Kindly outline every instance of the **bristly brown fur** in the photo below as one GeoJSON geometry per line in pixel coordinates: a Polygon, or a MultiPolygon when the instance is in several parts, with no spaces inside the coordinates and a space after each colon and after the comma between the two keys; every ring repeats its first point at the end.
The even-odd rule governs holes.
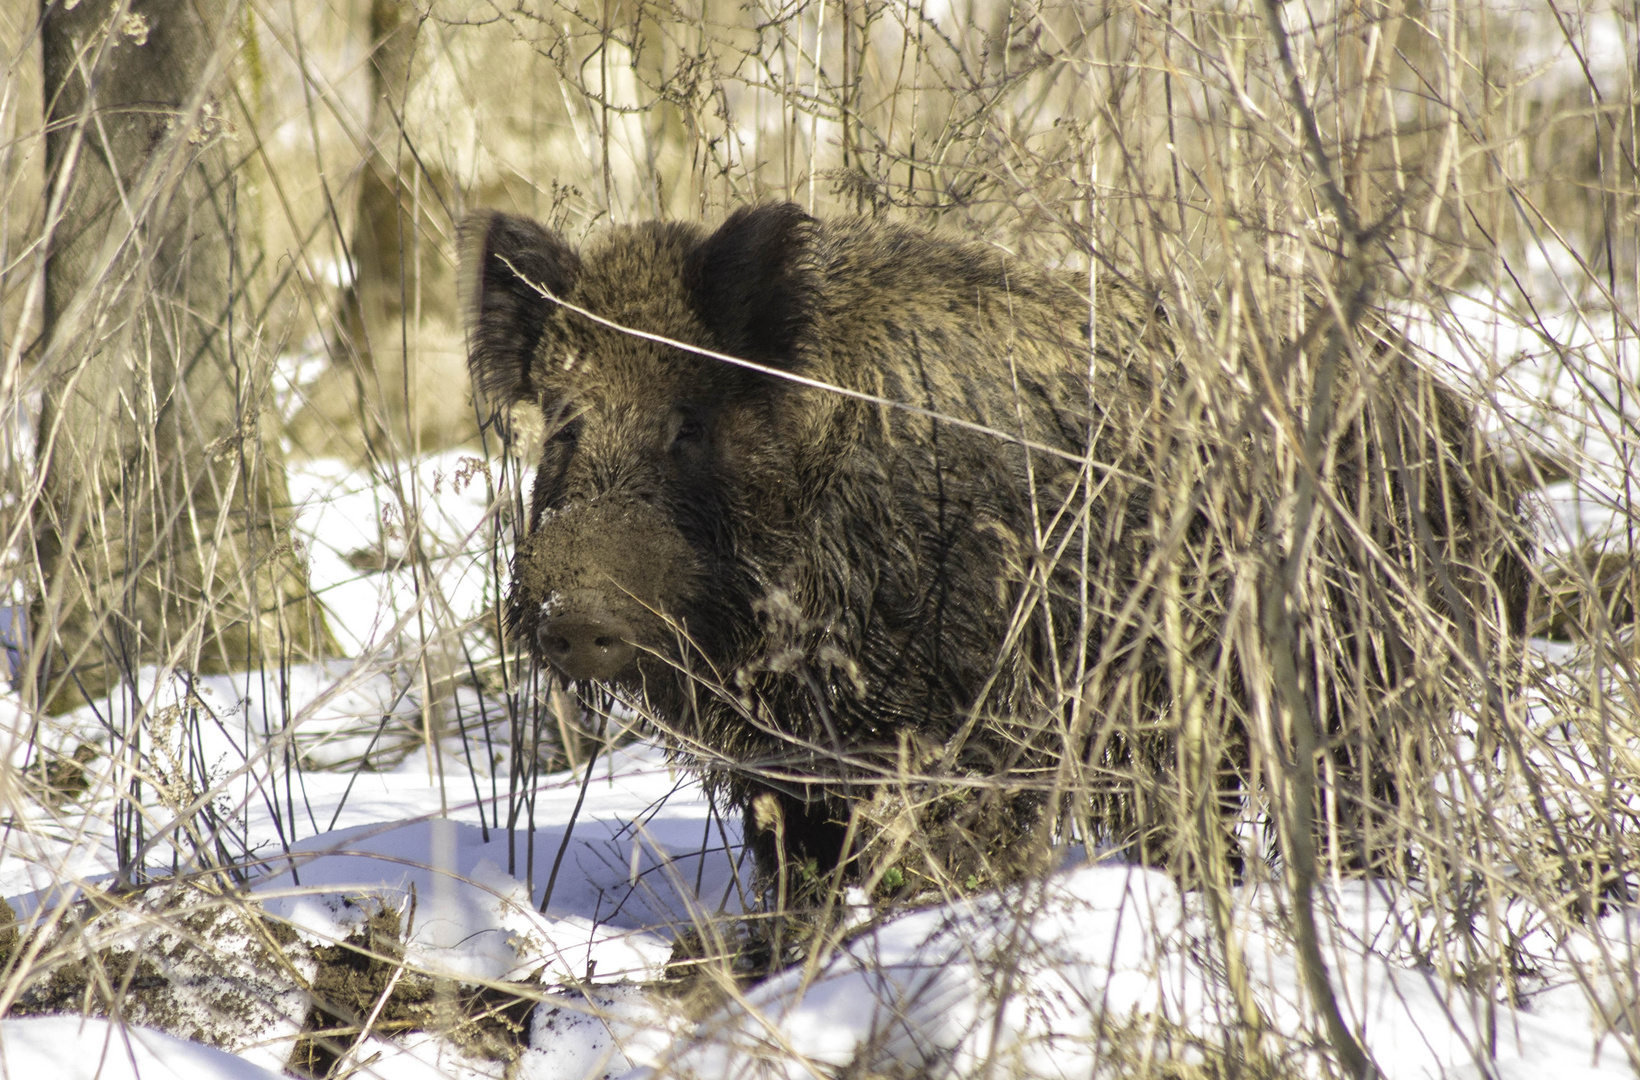
{"type": "MultiPolygon", "coordinates": [[[[1215,396],[1234,391],[1224,375],[1184,370],[1156,301],[1117,284],[1097,292],[977,244],[875,221],[816,221],[789,205],[741,209],[712,234],[690,225],[650,223],[608,230],[580,253],[536,224],[495,213],[469,219],[463,241],[474,385],[493,401],[539,403],[552,433],[537,468],[529,531],[517,550],[511,605],[515,630],[531,643],[585,625],[636,650],[609,678],[642,691],[674,749],[700,769],[714,795],[745,813],[765,884],[816,890],[836,868],[884,890],[996,881],[1038,864],[1074,776],[1076,815],[1108,839],[1168,860],[1187,811],[1169,807],[1186,711],[1219,718],[1206,775],[1225,814],[1260,804],[1237,576],[1275,543],[1283,496],[1256,433],[1215,428],[1215,396]],[[729,364],[585,319],[557,298],[609,321],[871,396],[863,400],[729,364]]],[[[1404,593],[1457,622],[1518,625],[1523,584],[1495,507],[1512,514],[1513,498],[1456,398],[1410,361],[1392,335],[1365,333],[1337,382],[1326,480],[1332,524],[1310,539],[1319,590],[1308,610],[1327,630],[1304,672],[1332,766],[1327,797],[1368,817],[1396,805],[1409,724],[1438,723],[1461,691],[1401,651],[1404,593]],[[1383,579],[1375,606],[1327,584],[1361,573],[1383,579]],[[1378,721],[1347,726],[1364,708],[1378,721]]]]}

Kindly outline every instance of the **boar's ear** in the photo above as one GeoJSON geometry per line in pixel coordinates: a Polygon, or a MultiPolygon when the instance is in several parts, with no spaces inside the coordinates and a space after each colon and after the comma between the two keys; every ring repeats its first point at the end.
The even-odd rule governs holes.
{"type": "Polygon", "coordinates": [[[797,363],[812,323],[817,291],[812,246],[815,221],[792,203],[738,209],[718,230],[701,242],[689,256],[684,271],[699,316],[728,353],[770,366],[789,367],[797,363]]]}
{"type": "Polygon", "coordinates": [[[489,211],[479,211],[467,216],[459,228],[460,286],[469,345],[469,371],[479,397],[496,404],[506,404],[530,397],[530,367],[555,304],[542,291],[563,298],[573,286],[581,264],[578,256],[562,238],[530,219],[489,211]]]}

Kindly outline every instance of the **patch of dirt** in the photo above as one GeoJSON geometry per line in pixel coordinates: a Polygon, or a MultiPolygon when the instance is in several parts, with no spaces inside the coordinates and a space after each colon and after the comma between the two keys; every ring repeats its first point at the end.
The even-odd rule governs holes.
{"type": "MultiPolygon", "coordinates": [[[[330,1076],[367,1027],[371,1035],[389,1039],[412,1032],[432,1032],[469,1057],[511,1065],[528,1047],[532,1013],[543,994],[538,984],[472,985],[411,970],[405,963],[400,912],[372,899],[366,901],[370,914],[352,935],[338,944],[313,944],[241,897],[215,895],[193,887],[165,887],[113,906],[106,895],[81,903],[51,928],[9,1013],[15,1017],[67,1013],[118,1018],[236,1054],[248,1052],[260,1062],[311,1079],[330,1076]]],[[[14,915],[0,900],[0,971],[24,954],[30,936],[20,936],[14,915]]]]}
{"type": "Polygon", "coordinates": [[[808,958],[815,949],[827,954],[841,942],[835,927],[840,912],[833,906],[818,904],[791,908],[779,914],[763,913],[720,917],[703,929],[694,925],[679,930],[661,979],[649,985],[656,994],[671,1000],[684,1015],[698,1021],[716,1012],[737,994],[808,958]]]}
{"type": "MultiPolygon", "coordinates": [[[[12,1007],[11,1015],[42,1015],[69,1012],[118,1018],[233,1052],[295,1033],[305,1012],[306,996],[299,987],[312,963],[291,928],[268,919],[256,907],[196,889],[163,889],[118,908],[93,913],[89,904],[81,905],[53,929],[25,977],[26,986],[12,1007]]],[[[16,939],[11,952],[19,955],[25,939],[16,939]]]]}
{"type": "Polygon", "coordinates": [[[528,1048],[530,1019],[541,992],[521,983],[517,992],[501,986],[464,984],[410,970],[404,962],[402,921],[398,911],[379,905],[366,922],[343,942],[313,948],[316,971],[312,983],[312,1005],[286,1067],[292,1074],[316,1079],[330,1076],[365,1033],[389,1037],[415,1031],[435,1032],[467,1055],[511,1064],[528,1048]]]}
{"type": "Polygon", "coordinates": [[[6,972],[9,968],[14,954],[21,939],[14,910],[4,898],[0,898],[0,972],[6,972]]]}

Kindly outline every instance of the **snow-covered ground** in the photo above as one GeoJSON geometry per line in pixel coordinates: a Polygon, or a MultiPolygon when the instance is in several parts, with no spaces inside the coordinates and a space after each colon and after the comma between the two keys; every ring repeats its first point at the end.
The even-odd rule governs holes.
{"type": "MultiPolygon", "coordinates": [[[[294,843],[278,844],[270,808],[253,796],[240,811],[245,830],[261,839],[265,866],[249,892],[307,943],[346,939],[375,910],[395,909],[407,925],[405,967],[471,980],[525,980],[543,993],[516,1076],[556,1080],[592,1076],[803,1077],[850,1064],[931,1063],[935,1075],[1051,1076],[1095,1076],[1113,1044],[1160,1045],[1187,1060],[1238,1015],[1201,904],[1159,873],[1125,865],[1068,865],[1039,884],[869,923],[865,909],[839,952],[773,977],[704,1019],[690,1021],[662,995],[634,986],[660,979],[675,929],[737,905],[735,822],[717,823],[696,785],[641,743],[600,759],[578,817],[579,779],[567,773],[545,778],[536,797],[533,830],[495,825],[496,800],[472,798],[470,786],[430,776],[424,754],[383,773],[306,772],[294,843]],[[566,850],[550,902],[540,911],[549,869],[561,845],[566,850]]],[[[1323,896],[1329,965],[1345,1012],[1386,1077],[1634,1076],[1634,1067],[1604,1017],[1633,1006],[1633,985],[1610,974],[1631,970],[1640,915],[1613,914],[1582,935],[1556,938],[1540,927],[1519,947],[1542,966],[1513,1007],[1444,981],[1419,953],[1415,897],[1397,897],[1372,882],[1346,881],[1323,896]]],[[[303,1018],[300,1007],[230,1030],[210,1027],[213,989],[198,990],[199,1027],[231,1055],[150,1031],[61,1016],[0,1021],[6,1076],[173,1076],[192,1080],[276,1074],[303,1018]],[[76,1072],[58,1072],[64,1045],[72,1045],[76,1072]]],[[[105,880],[115,865],[104,828],[56,836],[43,820],[0,856],[0,885],[23,920],[43,916],[105,880]]],[[[1235,914],[1253,996],[1271,1031],[1291,1037],[1316,1028],[1274,891],[1248,889],[1235,914]]],[[[502,1076],[500,1065],[465,1056],[425,1034],[401,1041],[374,1037],[353,1055],[363,1077],[502,1076]]],[[[99,940],[141,944],[179,969],[158,925],[134,917],[99,940]]],[[[211,943],[232,952],[228,934],[212,933],[211,943]]]]}

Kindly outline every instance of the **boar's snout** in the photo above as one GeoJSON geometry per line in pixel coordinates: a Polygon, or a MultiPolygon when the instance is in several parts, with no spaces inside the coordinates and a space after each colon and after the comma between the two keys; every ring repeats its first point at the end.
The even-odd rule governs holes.
{"type": "Polygon", "coordinates": [[[643,500],[615,493],[543,515],[521,546],[514,566],[513,627],[539,658],[569,679],[620,682],[637,677],[640,652],[664,651],[673,639],[683,591],[696,577],[696,558],[665,514],[643,500]]]}
{"type": "Polygon", "coordinates": [[[540,655],[567,677],[574,680],[610,680],[621,674],[634,658],[636,649],[631,640],[632,628],[622,620],[603,611],[565,615],[543,620],[536,628],[536,639],[540,655]]]}

